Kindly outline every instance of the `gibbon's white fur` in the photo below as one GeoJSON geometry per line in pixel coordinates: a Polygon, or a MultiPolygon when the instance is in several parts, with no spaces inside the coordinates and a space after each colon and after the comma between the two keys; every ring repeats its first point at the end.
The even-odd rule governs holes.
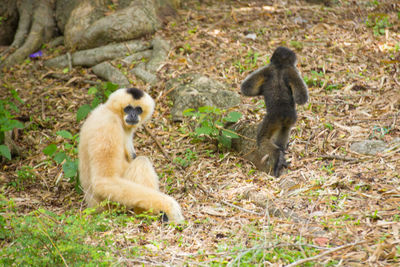
{"type": "Polygon", "coordinates": [[[167,216],[169,221],[180,222],[184,220],[179,204],[171,197],[160,192],[158,178],[150,160],[144,156],[136,156],[133,144],[133,135],[136,129],[150,118],[154,110],[154,100],[142,90],[134,88],[116,90],[111,94],[106,102],[92,111],[84,123],[80,132],[79,155],[79,165],[80,181],[85,194],[85,199],[89,207],[93,207],[104,200],[108,200],[120,203],[129,208],[133,208],[135,212],[150,211],[155,213],[164,212],[167,216]],[[129,121],[125,111],[128,106],[132,109],[138,108],[141,112],[135,122],[129,121]]]}

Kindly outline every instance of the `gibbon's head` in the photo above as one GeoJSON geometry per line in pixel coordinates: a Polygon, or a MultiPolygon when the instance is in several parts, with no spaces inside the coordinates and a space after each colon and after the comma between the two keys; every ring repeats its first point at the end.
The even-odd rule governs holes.
{"type": "Polygon", "coordinates": [[[288,48],[284,47],[278,47],[274,52],[272,56],[270,61],[277,67],[283,67],[289,65],[295,66],[297,61],[297,59],[296,55],[293,51],[288,48]]]}
{"type": "Polygon", "coordinates": [[[123,88],[117,90],[110,95],[105,105],[122,118],[123,122],[123,126],[127,129],[136,128],[143,123],[149,119],[153,113],[155,104],[153,98],[145,92],[139,89],[135,88],[123,88]]]}

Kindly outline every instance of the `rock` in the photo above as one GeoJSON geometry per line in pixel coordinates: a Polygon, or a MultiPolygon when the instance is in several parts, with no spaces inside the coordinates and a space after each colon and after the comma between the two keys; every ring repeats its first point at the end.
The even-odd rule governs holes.
{"type": "Polygon", "coordinates": [[[256,40],[257,36],[255,33],[250,33],[246,35],[245,36],[246,39],[256,40]]]}
{"type": "Polygon", "coordinates": [[[381,140],[365,140],[358,142],[354,143],[350,146],[350,150],[357,153],[362,154],[371,155],[375,155],[379,153],[383,153],[392,151],[396,149],[400,146],[400,138],[394,138],[391,142],[387,143],[381,140]]]}
{"type": "Polygon", "coordinates": [[[167,91],[172,90],[170,94],[173,104],[171,111],[173,121],[182,121],[183,115],[183,111],[190,108],[196,109],[203,106],[214,106],[222,109],[226,109],[240,104],[240,96],[235,92],[229,90],[227,85],[214,80],[201,74],[184,74],[179,77],[169,81],[166,86],[167,91]]]}
{"type": "Polygon", "coordinates": [[[379,140],[366,140],[354,143],[350,146],[350,150],[352,151],[360,154],[375,155],[382,152],[388,148],[387,144],[383,141],[379,140]]]}

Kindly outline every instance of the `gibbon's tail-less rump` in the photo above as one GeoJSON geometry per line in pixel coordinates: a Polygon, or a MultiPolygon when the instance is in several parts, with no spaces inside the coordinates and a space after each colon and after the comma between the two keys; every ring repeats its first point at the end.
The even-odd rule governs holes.
{"type": "Polygon", "coordinates": [[[247,96],[252,96],[263,95],[265,101],[267,112],[261,124],[259,125],[257,135],[257,149],[251,157],[257,159],[256,164],[259,169],[265,169],[269,172],[278,177],[283,167],[288,167],[284,155],[287,145],[291,129],[295,123],[297,118],[295,104],[305,104],[308,100],[308,89],[296,67],[297,59],[296,54],[291,50],[285,47],[278,47],[274,52],[271,58],[270,64],[255,71],[245,78],[241,86],[241,92],[247,96]]]}
{"type": "Polygon", "coordinates": [[[111,94],[106,102],[92,111],[84,123],[80,132],[79,155],[79,165],[80,181],[85,194],[85,199],[89,207],[94,207],[104,200],[108,200],[120,203],[138,212],[145,211],[151,211],[155,213],[164,212],[170,221],[179,222],[184,220],[179,204],[171,197],[160,192],[158,178],[150,160],[144,156],[137,156],[133,144],[133,136],[135,131],[150,118],[153,113],[155,104],[153,99],[145,92],[136,88],[124,88],[116,91],[111,94]]]}

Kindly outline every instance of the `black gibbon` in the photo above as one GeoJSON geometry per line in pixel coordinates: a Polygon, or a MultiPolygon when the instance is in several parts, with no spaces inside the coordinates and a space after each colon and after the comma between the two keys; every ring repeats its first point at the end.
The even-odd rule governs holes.
{"type": "Polygon", "coordinates": [[[180,207],[176,200],[169,196],[160,192],[158,177],[149,159],[144,156],[137,156],[133,144],[133,135],[140,125],[149,120],[154,110],[154,100],[145,92],[136,88],[123,88],[112,93],[106,102],[92,111],[84,123],[80,132],[79,155],[79,167],[80,181],[85,194],[85,199],[89,207],[94,207],[104,200],[108,200],[120,203],[129,208],[133,208],[135,212],[150,211],[157,213],[162,212],[166,214],[168,220],[179,223],[184,220],[180,207]]]}
{"type": "MultiPolygon", "coordinates": [[[[291,128],[295,124],[297,117],[295,104],[305,104],[308,100],[308,92],[307,87],[296,67],[297,60],[296,55],[293,51],[285,47],[278,47],[274,52],[270,60],[270,64],[255,71],[248,76],[241,85],[241,92],[247,96],[253,96],[264,95],[267,112],[257,131],[257,158],[261,159],[258,164],[261,165],[267,165],[267,171],[277,177],[279,177],[282,168],[288,166],[283,154],[286,150],[291,128]]],[[[265,166],[256,166],[262,168],[265,166]]]]}

